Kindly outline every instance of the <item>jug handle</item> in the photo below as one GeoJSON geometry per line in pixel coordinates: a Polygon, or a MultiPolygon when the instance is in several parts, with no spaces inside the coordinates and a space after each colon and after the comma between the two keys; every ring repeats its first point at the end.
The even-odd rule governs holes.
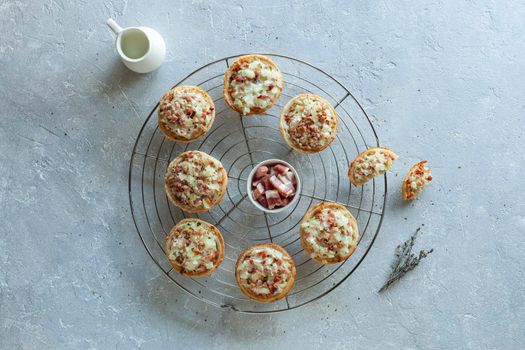
{"type": "Polygon", "coordinates": [[[107,25],[111,28],[113,32],[117,35],[122,31],[122,27],[119,26],[113,19],[109,18],[106,22],[107,25]]]}

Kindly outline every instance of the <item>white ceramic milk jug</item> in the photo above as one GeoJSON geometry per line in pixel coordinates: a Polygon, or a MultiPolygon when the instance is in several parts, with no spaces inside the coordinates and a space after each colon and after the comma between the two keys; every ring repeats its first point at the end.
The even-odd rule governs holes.
{"type": "Polygon", "coordinates": [[[116,42],[116,49],[124,64],[130,69],[138,73],[148,73],[158,68],[164,61],[166,53],[166,48],[165,43],[161,35],[153,29],[148,27],[134,27],[122,28],[112,19],[108,19],[106,23],[113,31],[117,35],[116,42]]]}

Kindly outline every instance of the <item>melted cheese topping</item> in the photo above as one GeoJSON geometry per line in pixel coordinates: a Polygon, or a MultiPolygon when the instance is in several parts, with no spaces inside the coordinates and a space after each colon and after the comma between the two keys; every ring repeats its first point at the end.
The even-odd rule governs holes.
{"type": "Polygon", "coordinates": [[[211,103],[207,96],[202,93],[187,89],[174,88],[165,94],[160,101],[160,107],[159,111],[160,121],[165,127],[179,138],[188,139],[193,139],[205,133],[211,125],[214,108],[213,103],[211,103]]]}
{"type": "Polygon", "coordinates": [[[357,243],[359,235],[350,221],[354,219],[348,215],[348,211],[337,208],[329,207],[321,210],[314,211],[312,217],[302,223],[301,228],[303,232],[303,240],[312,250],[311,257],[323,260],[327,259],[329,260],[338,257],[344,258],[348,256],[353,248],[357,243]]]}
{"type": "Polygon", "coordinates": [[[275,66],[257,58],[249,62],[241,62],[234,68],[230,78],[229,94],[233,101],[233,105],[237,107],[244,115],[254,111],[254,109],[266,109],[276,100],[280,93],[282,84],[282,77],[279,69],[275,66]]]}
{"type": "Polygon", "coordinates": [[[330,108],[328,102],[306,94],[295,97],[288,109],[284,114],[280,121],[282,129],[287,133],[291,142],[301,149],[313,151],[326,148],[333,140],[336,136],[337,117],[330,108]]]}
{"type": "Polygon", "coordinates": [[[373,152],[366,153],[366,154],[355,159],[353,163],[353,175],[356,180],[360,180],[367,179],[383,174],[389,169],[392,164],[393,160],[397,159],[397,156],[380,148],[376,148],[373,152]]]}
{"type": "Polygon", "coordinates": [[[262,247],[254,247],[246,254],[241,262],[237,266],[237,271],[241,284],[252,293],[268,297],[279,294],[287,287],[291,280],[292,276],[292,262],[290,257],[271,247],[264,246],[262,247]]]}
{"type": "Polygon", "coordinates": [[[411,170],[407,180],[405,180],[405,187],[407,194],[407,199],[414,199],[420,195],[424,187],[428,185],[432,181],[431,170],[424,165],[424,163],[419,163],[416,169],[411,170]]]}
{"type": "Polygon", "coordinates": [[[219,258],[220,242],[216,234],[211,230],[210,226],[199,221],[193,221],[184,223],[178,227],[176,227],[176,231],[172,239],[168,254],[168,258],[175,262],[185,270],[193,272],[204,272],[213,269],[219,258]]]}
{"type": "Polygon", "coordinates": [[[169,165],[166,177],[166,184],[171,193],[177,201],[187,206],[194,208],[204,208],[208,209],[218,201],[222,193],[222,186],[225,179],[225,171],[221,163],[214,158],[201,152],[189,151],[182,154],[173,161],[169,165]]]}

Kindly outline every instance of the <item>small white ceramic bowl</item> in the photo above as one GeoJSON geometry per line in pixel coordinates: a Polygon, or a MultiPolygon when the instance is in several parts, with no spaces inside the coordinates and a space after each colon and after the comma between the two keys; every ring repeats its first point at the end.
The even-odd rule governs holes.
{"type": "Polygon", "coordinates": [[[295,168],[288,163],[282,160],[278,159],[270,159],[263,161],[256,165],[249,174],[247,181],[247,191],[248,197],[251,202],[255,207],[264,212],[269,213],[278,213],[283,211],[287,209],[296,203],[299,199],[301,191],[301,181],[295,168]],[[289,167],[296,179],[296,193],[293,199],[286,206],[279,208],[273,209],[269,209],[264,207],[255,200],[252,195],[252,184],[254,175],[257,169],[261,166],[272,164],[277,164],[275,163],[279,163],[289,167]]]}

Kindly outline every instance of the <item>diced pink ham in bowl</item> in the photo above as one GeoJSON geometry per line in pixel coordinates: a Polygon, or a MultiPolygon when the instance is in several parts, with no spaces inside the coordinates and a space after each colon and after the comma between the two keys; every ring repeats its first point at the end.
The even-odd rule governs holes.
{"type": "Polygon", "coordinates": [[[247,190],[248,196],[252,203],[259,209],[268,213],[276,213],[284,210],[297,202],[299,196],[301,185],[298,174],[294,168],[288,163],[278,159],[269,159],[258,164],[250,173],[247,180],[247,190]]]}

